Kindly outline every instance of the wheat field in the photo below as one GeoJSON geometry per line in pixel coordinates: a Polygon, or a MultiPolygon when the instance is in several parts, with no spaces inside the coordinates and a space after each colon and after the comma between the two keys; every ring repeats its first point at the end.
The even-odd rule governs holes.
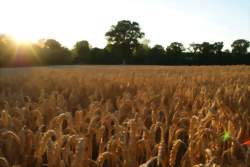
{"type": "Polygon", "coordinates": [[[250,163],[250,147],[242,144],[250,138],[250,66],[204,66],[196,67],[186,66],[172,67],[150,66],[83,66],[69,67],[45,67],[14,69],[0,69],[0,167],[149,167],[248,167],[250,163]]]}

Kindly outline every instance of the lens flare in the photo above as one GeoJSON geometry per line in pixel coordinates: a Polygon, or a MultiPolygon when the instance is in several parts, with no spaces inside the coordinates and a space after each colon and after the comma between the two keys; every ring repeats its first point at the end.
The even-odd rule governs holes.
{"type": "Polygon", "coordinates": [[[228,141],[231,137],[229,132],[225,131],[222,137],[224,142],[228,141]]]}

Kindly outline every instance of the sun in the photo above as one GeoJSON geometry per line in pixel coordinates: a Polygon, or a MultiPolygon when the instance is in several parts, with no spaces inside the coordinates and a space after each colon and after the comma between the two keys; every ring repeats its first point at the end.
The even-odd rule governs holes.
{"type": "Polygon", "coordinates": [[[12,34],[12,36],[17,43],[18,44],[25,44],[34,42],[34,38],[33,40],[32,37],[26,34],[19,33],[21,34],[16,33],[14,34],[12,34]]]}
{"type": "Polygon", "coordinates": [[[11,27],[10,25],[8,32],[7,30],[5,34],[11,37],[17,44],[21,44],[36,43],[37,41],[36,37],[37,37],[35,33],[34,35],[34,32],[27,27],[16,26],[12,25],[11,27]]]}

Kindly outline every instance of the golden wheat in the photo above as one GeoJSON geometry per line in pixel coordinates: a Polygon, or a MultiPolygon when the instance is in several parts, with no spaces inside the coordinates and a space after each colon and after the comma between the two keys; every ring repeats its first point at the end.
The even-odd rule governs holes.
{"type": "Polygon", "coordinates": [[[248,167],[250,162],[250,147],[240,144],[250,139],[250,68],[246,66],[221,67],[217,66],[199,67],[143,67],[133,66],[124,68],[113,66],[107,67],[101,66],[83,67],[76,68],[56,68],[0,69],[0,167],[98,167],[190,167],[194,166],[217,167],[231,166],[242,167],[248,167]],[[225,132],[229,134],[226,139],[222,138],[225,132]]]}

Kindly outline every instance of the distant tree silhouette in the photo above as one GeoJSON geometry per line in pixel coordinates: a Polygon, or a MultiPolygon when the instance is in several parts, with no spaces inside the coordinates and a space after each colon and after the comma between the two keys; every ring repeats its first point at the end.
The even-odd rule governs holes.
{"type": "Polygon", "coordinates": [[[2,34],[1,36],[0,34],[0,66],[11,66],[12,64],[12,62],[11,62],[14,58],[15,55],[16,45],[13,39],[10,37],[6,35],[2,34]]]}
{"type": "Polygon", "coordinates": [[[106,50],[102,49],[96,47],[91,49],[89,54],[90,56],[90,64],[103,64],[105,60],[105,51],[106,50]]]}
{"type": "Polygon", "coordinates": [[[203,42],[203,43],[198,45],[199,56],[198,60],[199,64],[202,64],[207,65],[212,64],[212,57],[214,52],[214,48],[213,44],[211,44],[208,42],[203,42]]]}
{"type": "Polygon", "coordinates": [[[232,44],[231,46],[232,48],[232,53],[239,54],[243,55],[247,53],[247,49],[249,48],[250,44],[250,42],[244,39],[237,39],[239,40],[235,40],[232,44]]]}
{"type": "Polygon", "coordinates": [[[203,42],[203,43],[199,45],[199,50],[201,54],[207,56],[213,54],[214,50],[213,44],[211,44],[208,42],[203,42]]]}
{"type": "Polygon", "coordinates": [[[187,49],[190,51],[195,54],[198,52],[199,52],[200,44],[194,43],[190,44],[190,47],[187,49]]]}
{"type": "Polygon", "coordinates": [[[250,45],[250,42],[244,39],[237,39],[239,40],[235,40],[232,44],[231,46],[232,48],[232,60],[233,64],[250,64],[250,57],[248,52],[247,54],[247,51],[250,45]]]}
{"type": "Polygon", "coordinates": [[[17,43],[14,39],[9,36],[5,35],[0,35],[0,67],[9,66],[24,66],[41,65],[41,62],[42,56],[40,56],[40,50],[37,49],[36,44],[29,44],[17,43]]]}
{"type": "Polygon", "coordinates": [[[111,26],[110,30],[105,35],[108,42],[104,48],[92,48],[87,40],[78,41],[71,50],[62,46],[56,39],[43,39],[34,44],[21,44],[16,42],[9,36],[0,33],[0,67],[17,66],[46,65],[84,64],[119,64],[123,63],[128,64],[170,65],[217,65],[250,64],[250,54],[247,49],[250,47],[250,42],[244,39],[239,39],[234,41],[231,46],[232,48],[232,52],[228,50],[222,50],[224,46],[223,42],[217,42],[211,43],[207,42],[190,44],[189,48],[184,48],[183,44],[178,42],[173,42],[165,49],[160,45],[156,45],[152,47],[149,46],[149,40],[143,38],[145,35],[137,22],[132,22],[128,20],[121,20],[115,25],[111,26]]]}
{"type": "Polygon", "coordinates": [[[54,39],[47,39],[44,44],[44,47],[48,49],[57,49],[61,48],[61,44],[57,41],[54,39]]]}
{"type": "Polygon", "coordinates": [[[148,43],[143,43],[145,44],[141,44],[137,46],[133,53],[134,64],[148,64],[149,62],[150,61],[146,59],[150,59],[149,58],[150,53],[149,53],[151,49],[148,45],[148,43]]]}
{"type": "Polygon", "coordinates": [[[213,45],[214,54],[220,54],[221,53],[224,46],[223,42],[215,42],[213,45]]]}
{"type": "Polygon", "coordinates": [[[177,42],[173,42],[168,46],[167,46],[166,50],[167,58],[168,58],[167,62],[174,65],[177,64],[175,65],[183,64],[185,60],[185,58],[183,52],[185,49],[182,43],[177,42]]]}
{"type": "Polygon", "coordinates": [[[167,46],[166,50],[167,52],[172,54],[173,55],[180,55],[185,49],[182,43],[174,42],[173,42],[168,46],[167,46]]]}
{"type": "Polygon", "coordinates": [[[6,36],[2,34],[0,36],[0,67],[6,66],[8,64],[7,61],[7,57],[5,51],[6,53],[6,43],[5,39],[6,41],[6,36]]]}
{"type": "Polygon", "coordinates": [[[227,58],[223,56],[225,56],[225,54],[223,54],[222,50],[224,46],[223,42],[216,42],[212,44],[213,50],[213,54],[212,54],[210,59],[212,59],[210,63],[213,64],[217,64],[215,63],[219,64],[223,64],[223,59],[227,58]]]}
{"type": "Polygon", "coordinates": [[[79,64],[86,64],[90,63],[90,45],[88,41],[84,40],[80,41],[78,41],[74,46],[73,52],[74,62],[74,63],[79,64]]]}
{"type": "Polygon", "coordinates": [[[149,50],[149,53],[147,64],[164,64],[163,60],[165,56],[165,51],[164,47],[158,44],[157,44],[153,47],[151,47],[153,48],[149,50]]]}
{"type": "Polygon", "coordinates": [[[43,64],[55,65],[66,64],[70,64],[70,63],[72,60],[70,52],[67,48],[61,46],[61,44],[57,41],[53,39],[48,39],[44,41],[43,47],[41,51],[41,54],[43,58],[43,64]]]}
{"type": "Polygon", "coordinates": [[[138,40],[145,36],[144,35],[143,31],[142,33],[139,24],[136,22],[132,22],[128,20],[121,20],[123,21],[119,21],[117,24],[112,26],[111,28],[105,35],[107,38],[109,44],[116,45],[116,48],[120,48],[118,49],[121,50],[122,58],[124,60],[127,62],[129,61],[132,55],[134,49],[139,45],[139,41],[138,40]]]}
{"type": "Polygon", "coordinates": [[[128,62],[129,59],[131,57],[124,54],[129,52],[123,49],[125,48],[120,47],[122,46],[120,45],[115,45],[109,44],[104,48],[106,51],[105,60],[105,64],[120,64],[124,61],[125,57],[128,62]]]}

